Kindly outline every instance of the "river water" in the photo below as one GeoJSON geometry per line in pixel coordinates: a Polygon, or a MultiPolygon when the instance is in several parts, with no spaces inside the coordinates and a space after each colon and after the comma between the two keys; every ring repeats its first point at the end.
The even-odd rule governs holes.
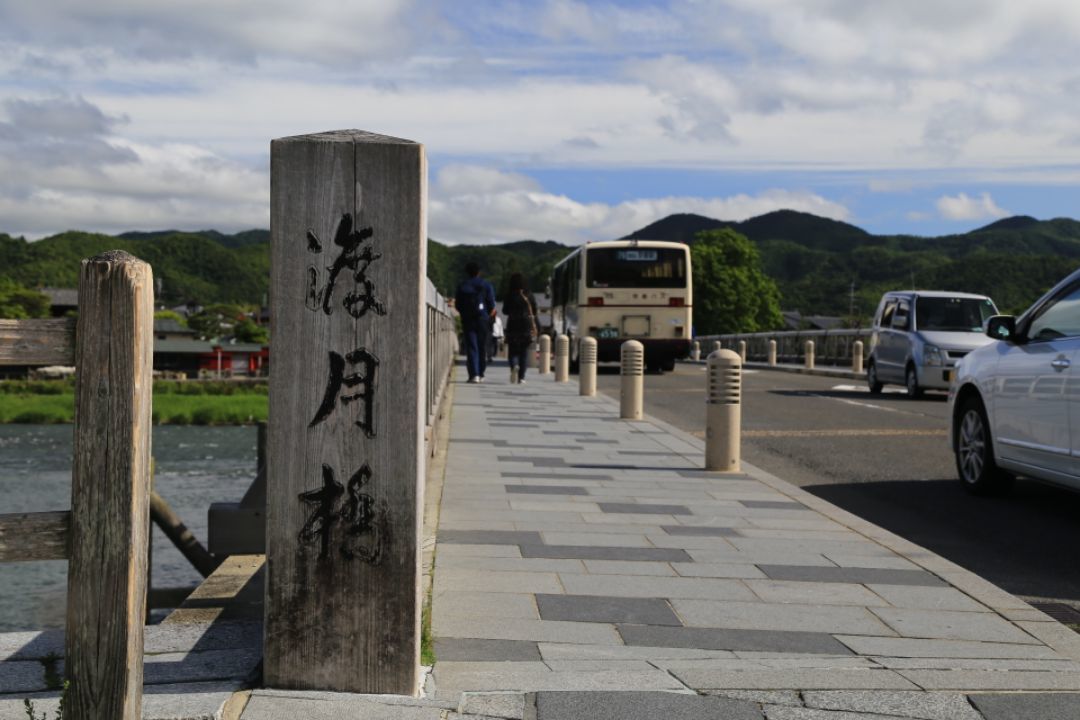
{"type": "MultiPolygon", "coordinates": [[[[211,502],[239,501],[255,476],[256,452],[256,427],[168,426],[154,427],[152,441],[156,467],[156,489],[205,546],[207,539],[207,512],[211,502]]],[[[0,425],[0,514],[69,509],[70,503],[72,425],[0,425]]],[[[0,563],[0,632],[61,627],[65,621],[66,561],[0,563]]],[[[152,581],[155,587],[193,586],[202,579],[162,533],[154,527],[152,581]]]]}

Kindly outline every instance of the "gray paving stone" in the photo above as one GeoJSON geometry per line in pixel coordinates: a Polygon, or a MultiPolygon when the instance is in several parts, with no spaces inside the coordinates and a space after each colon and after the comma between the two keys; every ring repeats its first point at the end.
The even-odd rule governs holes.
{"type": "Polygon", "coordinates": [[[765,704],[777,705],[802,706],[800,695],[797,691],[787,690],[728,690],[721,689],[705,691],[710,695],[750,701],[765,704]]]}
{"type": "Polygon", "coordinates": [[[663,562],[586,560],[582,562],[589,574],[640,576],[644,575],[665,576],[675,576],[676,573],[670,564],[663,562]]]}
{"type": "Polygon", "coordinates": [[[863,636],[837,634],[836,638],[858,654],[892,657],[925,658],[1051,659],[1063,659],[1062,656],[1045,646],[987,642],[863,636]]]}
{"type": "Polygon", "coordinates": [[[668,659],[696,659],[735,658],[736,654],[730,651],[696,648],[681,648],[616,645],[587,645],[539,642],[541,654],[546,662],[576,660],[600,660],[609,661],[632,660],[646,660],[653,662],[668,659]]]}
{"type": "Polygon", "coordinates": [[[556,532],[546,531],[542,532],[545,543],[555,546],[590,546],[613,547],[653,547],[643,532],[629,533],[603,532],[597,532],[597,530],[606,530],[606,528],[589,527],[586,532],[556,532]]]}
{"type": "Polygon", "coordinates": [[[520,546],[521,556],[528,558],[558,558],[590,560],[658,561],[663,562],[690,562],[691,558],[684,550],[663,548],[618,547],[592,546],[554,546],[535,544],[525,544],[520,546]]]}
{"type": "Polygon", "coordinates": [[[672,599],[673,607],[687,626],[709,628],[726,628],[800,631],[834,633],[857,633],[871,635],[886,636],[890,634],[890,629],[869,611],[861,607],[784,604],[771,604],[759,602],[736,602],[701,599],[672,599]]]}
{"type": "Polygon", "coordinates": [[[564,458],[560,457],[516,455],[499,455],[496,459],[500,462],[515,462],[530,463],[538,467],[561,467],[566,465],[564,458]]]}
{"type": "Polygon", "coordinates": [[[709,718],[728,720],[762,720],[763,716],[756,703],[728,698],[691,695],[666,692],[539,692],[536,696],[536,720],[658,720],[702,720],[709,718]]]}
{"type": "Polygon", "coordinates": [[[596,645],[621,645],[622,641],[614,626],[609,624],[493,618],[455,618],[445,621],[433,629],[436,637],[476,638],[535,641],[539,642],[596,645]]]}
{"type": "Polygon", "coordinates": [[[0,664],[0,693],[36,692],[47,690],[43,663],[33,661],[7,661],[0,664]]]}
{"type": "Polygon", "coordinates": [[[758,689],[792,689],[797,690],[820,689],[874,689],[919,690],[917,686],[898,673],[883,669],[760,669],[738,670],[681,669],[671,671],[675,676],[694,689],[718,688],[758,689]]]}
{"type": "Polygon", "coordinates": [[[686,577],[740,578],[764,578],[765,576],[755,565],[748,563],[703,563],[673,563],[672,566],[679,575],[686,577]]]}
{"type": "Polygon", "coordinates": [[[808,510],[808,508],[800,503],[792,501],[768,500],[740,500],[741,504],[747,508],[778,509],[808,510]]]}
{"type": "Polygon", "coordinates": [[[549,435],[583,436],[594,436],[598,433],[589,431],[558,431],[544,430],[542,434],[549,435]]]}
{"type": "Polygon", "coordinates": [[[1032,637],[996,614],[984,612],[965,612],[892,608],[872,608],[871,611],[904,637],[1015,643],[1038,643],[1032,637]]]}
{"type": "Polygon", "coordinates": [[[442,618],[453,616],[466,617],[489,617],[539,619],[533,595],[502,592],[460,592],[441,592],[433,596],[432,607],[433,621],[438,625],[442,618]]]}
{"type": "Polygon", "coordinates": [[[510,688],[527,692],[546,690],[568,691],[587,690],[617,690],[621,691],[666,690],[685,691],[685,686],[669,674],[658,670],[643,671],[577,672],[500,671],[478,672],[463,668],[438,673],[436,684],[436,699],[457,699],[462,691],[504,690],[510,688]]]}
{"type": "Polygon", "coordinates": [[[553,495],[572,495],[583,496],[590,494],[584,487],[576,486],[522,485],[504,485],[505,491],[512,494],[530,494],[553,495]]]}
{"type": "Polygon", "coordinates": [[[64,654],[64,633],[62,629],[39,631],[25,631],[5,633],[0,633],[0,662],[11,660],[35,660],[44,659],[52,655],[60,656],[64,654]]]}
{"type": "Polygon", "coordinates": [[[590,595],[607,595],[627,597],[697,598],[714,600],[753,601],[758,598],[738,579],[697,578],[652,576],[646,579],[633,576],[595,575],[578,575],[560,576],[564,590],[569,594],[590,595]]]}
{"type": "Polygon", "coordinates": [[[681,626],[680,622],[667,602],[660,598],[634,598],[611,596],[587,595],[562,595],[536,594],[536,600],[542,620],[612,623],[623,623],[647,625],[681,626]]]}
{"type": "Polygon", "coordinates": [[[780,580],[869,584],[933,586],[943,587],[947,584],[939,578],[923,570],[897,570],[893,569],[791,565],[759,564],[758,567],[770,578],[780,580]]]}
{"type": "Polygon", "coordinates": [[[784,705],[767,705],[763,707],[767,720],[898,720],[897,716],[886,716],[875,714],[854,713],[842,711],[829,711],[795,707],[784,705]]]}
{"type": "Polygon", "coordinates": [[[969,704],[965,695],[961,693],[919,692],[903,691],[899,692],[877,691],[807,691],[802,694],[806,707],[821,709],[896,716],[921,720],[982,720],[979,715],[969,704]]]}
{"type": "Polygon", "coordinates": [[[538,544],[544,542],[538,532],[520,531],[474,530],[442,530],[437,533],[437,541],[441,543],[478,545],[482,544],[493,545],[507,545],[538,544]]]}
{"type": "Polygon", "coordinates": [[[440,594],[447,591],[506,593],[531,593],[540,592],[557,593],[562,591],[556,574],[540,572],[487,572],[468,569],[448,568],[435,573],[434,582],[435,593],[440,594]]]}
{"type": "Polygon", "coordinates": [[[895,607],[913,609],[966,611],[986,611],[987,608],[963,593],[951,587],[928,587],[872,584],[866,586],[895,607]]]}
{"type": "Polygon", "coordinates": [[[1048,693],[1028,694],[970,694],[971,703],[982,713],[985,720],[1065,720],[1069,718],[1080,718],[1080,694],[1070,693],[1048,693]]]}
{"type": "Polygon", "coordinates": [[[435,639],[435,654],[438,662],[451,661],[467,661],[474,662],[487,661],[532,662],[542,660],[536,642],[524,641],[440,637],[435,639]]]}
{"type": "Polygon", "coordinates": [[[251,677],[253,672],[262,659],[261,649],[253,648],[243,648],[234,650],[211,650],[203,652],[169,653],[144,656],[144,684],[151,685],[202,682],[217,680],[240,680],[251,677]]]}
{"type": "Polygon", "coordinates": [[[840,655],[849,655],[850,651],[829,634],[825,633],[766,630],[738,630],[707,628],[674,628],[633,625],[617,625],[618,631],[626,645],[672,648],[693,648],[717,650],[743,650],[840,655]]]}
{"type": "Polygon", "coordinates": [[[629,503],[608,503],[600,502],[599,506],[602,512],[609,513],[641,514],[687,515],[691,514],[690,510],[684,506],[678,505],[641,504],[629,503]]]}
{"type": "Polygon", "coordinates": [[[241,716],[242,720],[293,720],[300,717],[306,720],[441,720],[445,708],[434,706],[392,704],[384,702],[381,695],[375,700],[370,696],[353,695],[342,693],[318,693],[319,698],[312,697],[314,693],[295,691],[288,694],[270,693],[263,690],[255,690],[241,716]]]}
{"type": "Polygon", "coordinates": [[[902,670],[897,672],[921,687],[930,690],[995,690],[1036,691],[1057,690],[1080,691],[1080,673],[1074,672],[1063,673],[1059,672],[1001,671],[1002,670],[902,670]]]}
{"type": "Polygon", "coordinates": [[[500,473],[500,477],[507,478],[536,479],[561,479],[580,481],[596,480],[597,481],[611,481],[612,477],[608,475],[577,473],[532,472],[526,471],[505,471],[500,473]]]}
{"type": "Polygon", "coordinates": [[[767,603],[784,603],[869,606],[885,606],[889,604],[885,600],[861,585],[838,583],[824,583],[784,581],[768,579],[747,579],[746,584],[755,594],[767,603]]]}
{"type": "Polygon", "coordinates": [[[461,697],[459,712],[465,715],[481,716],[488,718],[505,718],[511,720],[522,720],[525,711],[526,697],[524,693],[514,692],[464,692],[461,697]]]}
{"type": "Polygon", "coordinates": [[[698,525],[665,525],[661,528],[669,535],[674,536],[710,536],[725,537],[738,536],[739,532],[735,528],[727,527],[714,527],[698,525]]]}

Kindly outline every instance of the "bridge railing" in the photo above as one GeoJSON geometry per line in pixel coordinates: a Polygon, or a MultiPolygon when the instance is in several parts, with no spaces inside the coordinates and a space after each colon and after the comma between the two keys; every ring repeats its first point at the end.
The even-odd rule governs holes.
{"type": "Polygon", "coordinates": [[[781,331],[700,336],[695,339],[700,342],[703,356],[711,352],[715,341],[720,341],[723,348],[737,351],[739,341],[747,342],[747,360],[753,362],[766,362],[768,357],[768,346],[770,339],[777,342],[777,362],[783,364],[802,364],[805,359],[805,344],[807,340],[814,340],[815,363],[819,365],[850,366],[852,359],[852,348],[855,341],[860,340],[864,343],[864,355],[869,353],[872,328],[844,328],[842,329],[781,331]]]}
{"type": "Polygon", "coordinates": [[[428,279],[426,289],[426,355],[427,359],[426,396],[426,425],[431,426],[449,380],[450,369],[453,364],[458,342],[453,313],[446,299],[438,293],[433,283],[428,279]]]}

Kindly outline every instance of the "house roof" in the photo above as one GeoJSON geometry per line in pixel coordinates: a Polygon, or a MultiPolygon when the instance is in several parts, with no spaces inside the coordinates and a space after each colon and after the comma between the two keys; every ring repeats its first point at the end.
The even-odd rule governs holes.
{"type": "Polygon", "coordinates": [[[194,331],[187,327],[182,325],[176,320],[172,318],[155,318],[154,323],[154,333],[166,333],[177,334],[194,335],[194,331]]]}

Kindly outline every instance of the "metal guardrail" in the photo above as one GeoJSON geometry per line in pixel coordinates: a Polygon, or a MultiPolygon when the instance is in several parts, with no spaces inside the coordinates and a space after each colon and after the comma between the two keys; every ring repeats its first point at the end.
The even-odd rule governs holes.
{"type": "Polygon", "coordinates": [[[702,357],[707,356],[713,349],[713,343],[719,340],[723,348],[737,351],[739,340],[747,342],[747,361],[767,362],[769,340],[777,340],[777,363],[802,364],[805,360],[805,342],[813,339],[815,347],[815,361],[816,365],[850,366],[852,359],[852,345],[857,340],[863,340],[865,348],[864,354],[868,356],[871,348],[870,341],[873,331],[869,328],[846,328],[842,329],[783,331],[702,336],[695,338],[701,345],[702,357]]]}
{"type": "Polygon", "coordinates": [[[458,340],[453,313],[446,299],[439,294],[431,281],[427,279],[426,294],[427,313],[426,318],[427,375],[426,380],[426,425],[430,426],[446,388],[450,372],[458,346],[458,340]]]}

